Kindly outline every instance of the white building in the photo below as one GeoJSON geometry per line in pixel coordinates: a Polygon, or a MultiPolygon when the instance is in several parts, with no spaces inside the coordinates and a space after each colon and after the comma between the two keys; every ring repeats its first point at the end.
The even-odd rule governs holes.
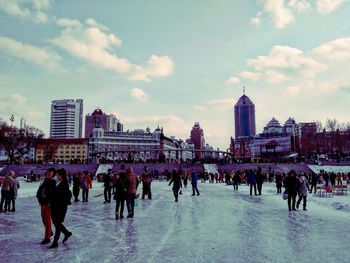
{"type": "Polygon", "coordinates": [[[93,162],[99,162],[100,159],[104,158],[111,161],[120,160],[124,160],[130,158],[134,160],[161,159],[180,159],[182,154],[182,159],[186,160],[187,158],[191,158],[187,150],[187,144],[181,141],[183,143],[180,149],[180,141],[173,138],[169,138],[164,135],[162,130],[158,127],[152,134],[149,130],[137,129],[133,131],[122,132],[114,131],[105,131],[101,128],[93,129],[92,135],[89,139],[89,156],[92,158],[93,162]]]}
{"type": "Polygon", "coordinates": [[[56,100],[52,101],[51,108],[50,138],[82,138],[83,113],[83,99],[78,99],[74,101],[73,99],[65,99],[63,100],[56,100]]]}

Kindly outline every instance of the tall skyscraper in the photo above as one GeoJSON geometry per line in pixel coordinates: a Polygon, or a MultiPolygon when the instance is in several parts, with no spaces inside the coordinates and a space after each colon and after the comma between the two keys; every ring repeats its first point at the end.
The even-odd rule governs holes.
{"type": "Polygon", "coordinates": [[[81,99],[73,100],[75,99],[66,99],[62,100],[56,100],[52,101],[51,108],[50,138],[82,138],[83,111],[83,100],[81,99]]]}
{"type": "MultiPolygon", "coordinates": [[[[204,134],[203,130],[200,126],[198,122],[195,122],[195,123],[191,131],[191,140],[194,145],[194,149],[197,150],[204,150],[205,144],[204,134]]],[[[196,152],[196,158],[201,159],[199,158],[203,158],[204,154],[200,152],[196,152]]]]}
{"type": "Polygon", "coordinates": [[[250,137],[255,136],[256,132],[255,115],[255,107],[253,103],[248,96],[245,95],[245,89],[243,89],[243,96],[240,97],[238,101],[235,105],[234,108],[235,130],[235,137],[236,139],[241,138],[246,138],[250,137]]]}
{"type": "Polygon", "coordinates": [[[89,114],[85,116],[85,138],[88,138],[91,134],[94,128],[96,127],[100,127],[105,131],[123,131],[123,124],[118,120],[116,116],[112,114],[110,115],[109,115],[105,113],[100,109],[98,108],[94,110],[94,111],[91,115],[89,114]]]}

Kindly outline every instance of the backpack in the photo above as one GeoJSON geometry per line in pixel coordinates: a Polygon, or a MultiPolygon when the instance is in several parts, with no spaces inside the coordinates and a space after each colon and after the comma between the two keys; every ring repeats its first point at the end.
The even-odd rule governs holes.
{"type": "Polygon", "coordinates": [[[84,175],[81,181],[82,188],[85,189],[87,188],[87,184],[85,176],[84,175]]]}

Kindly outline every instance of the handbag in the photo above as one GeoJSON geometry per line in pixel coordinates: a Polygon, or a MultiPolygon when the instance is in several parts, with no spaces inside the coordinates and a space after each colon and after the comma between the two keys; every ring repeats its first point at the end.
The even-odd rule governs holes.
{"type": "Polygon", "coordinates": [[[283,200],[287,200],[288,198],[288,190],[286,189],[283,193],[283,197],[282,195],[283,199],[283,200]]]}

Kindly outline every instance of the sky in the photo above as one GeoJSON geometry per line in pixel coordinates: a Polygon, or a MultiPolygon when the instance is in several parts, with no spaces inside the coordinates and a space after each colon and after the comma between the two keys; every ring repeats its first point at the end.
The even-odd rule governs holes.
{"type": "Polygon", "coordinates": [[[25,118],[28,124],[39,128],[49,135],[51,101],[58,99],[84,99],[84,116],[99,107],[108,114],[115,114],[127,130],[163,127],[165,135],[185,139],[189,138],[191,129],[195,122],[199,122],[204,131],[206,143],[223,150],[227,149],[234,134],[233,106],[242,94],[245,85],[246,94],[255,104],[257,133],[261,133],[265,125],[274,117],[282,124],[291,116],[298,122],[308,122],[318,120],[325,123],[328,118],[334,118],[341,122],[349,122],[350,76],[350,0],[264,0],[235,1],[229,0],[181,0],[175,1],[153,0],[148,1],[36,0],[0,0],[0,118],[8,122],[11,115],[15,116],[15,125],[19,125],[20,118],[25,118]]]}

